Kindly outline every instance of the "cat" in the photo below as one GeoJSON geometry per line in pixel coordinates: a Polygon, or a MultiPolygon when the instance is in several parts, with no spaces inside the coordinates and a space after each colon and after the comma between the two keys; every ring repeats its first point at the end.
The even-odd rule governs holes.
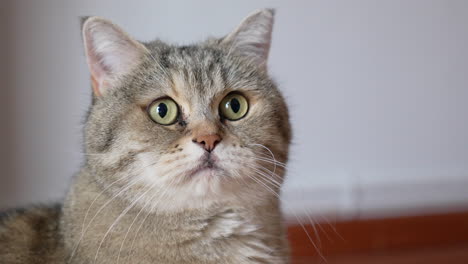
{"type": "Polygon", "coordinates": [[[283,183],[291,136],[288,109],[283,97],[267,71],[267,62],[271,41],[274,13],[273,9],[264,9],[247,16],[234,31],[222,38],[210,38],[194,45],[178,46],[166,44],[158,40],[144,43],[135,40],[113,23],[100,17],[87,17],[82,20],[83,41],[93,89],[92,103],[85,124],[85,162],[79,173],[74,177],[67,195],[62,203],[52,206],[39,206],[5,212],[0,219],[0,263],[136,263],[141,264],[204,263],[289,263],[289,249],[281,214],[279,194],[283,183]]]}

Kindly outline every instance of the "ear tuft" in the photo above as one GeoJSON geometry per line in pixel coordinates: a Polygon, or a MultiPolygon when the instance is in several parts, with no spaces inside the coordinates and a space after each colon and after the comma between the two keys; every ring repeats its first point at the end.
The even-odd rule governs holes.
{"type": "Polygon", "coordinates": [[[223,39],[221,43],[229,45],[231,50],[233,50],[239,54],[250,58],[260,67],[266,67],[266,64],[271,44],[272,30],[273,29],[275,10],[273,9],[263,9],[253,13],[244,19],[238,27],[231,33],[223,39]]]}
{"type": "Polygon", "coordinates": [[[86,56],[91,75],[94,91],[96,95],[101,95],[105,93],[108,88],[116,85],[117,81],[123,76],[128,73],[140,62],[142,58],[148,51],[143,45],[126,34],[122,29],[105,19],[98,17],[86,17],[82,19],[82,25],[83,39],[85,47],[86,56]]]}

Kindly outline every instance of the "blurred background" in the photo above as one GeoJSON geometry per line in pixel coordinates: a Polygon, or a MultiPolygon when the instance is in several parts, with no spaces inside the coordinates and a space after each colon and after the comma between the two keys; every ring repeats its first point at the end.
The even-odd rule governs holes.
{"type": "Polygon", "coordinates": [[[118,1],[2,0],[0,12],[1,91],[0,102],[0,158],[2,171],[0,175],[0,209],[33,203],[56,201],[63,197],[71,178],[78,170],[82,161],[82,122],[91,97],[90,81],[81,41],[79,16],[99,15],[114,21],[137,39],[145,41],[156,38],[175,43],[190,44],[210,36],[222,36],[228,33],[247,15],[257,8],[272,7],[278,9],[269,64],[270,72],[284,93],[290,106],[294,134],[288,178],[283,193],[283,203],[287,218],[294,222],[295,218],[335,222],[397,218],[462,212],[468,210],[468,1],[459,0],[333,1],[158,1],[154,0],[118,1]]]}

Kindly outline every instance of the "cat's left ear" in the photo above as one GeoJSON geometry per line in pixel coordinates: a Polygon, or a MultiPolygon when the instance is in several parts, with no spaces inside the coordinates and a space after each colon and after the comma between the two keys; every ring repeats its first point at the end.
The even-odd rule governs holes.
{"type": "Polygon", "coordinates": [[[238,27],[221,41],[222,44],[228,45],[230,49],[241,55],[249,58],[261,68],[266,67],[269,52],[271,44],[272,32],[274,21],[274,16],[275,12],[274,9],[263,9],[253,13],[244,19],[238,27]]]}
{"type": "Polygon", "coordinates": [[[120,28],[108,20],[98,17],[82,18],[82,31],[87,61],[90,71],[92,80],[92,84],[95,95],[98,96],[105,94],[109,89],[117,85],[119,80],[126,74],[130,73],[138,63],[140,63],[144,55],[149,53],[145,46],[139,42],[133,39],[120,28]]]}

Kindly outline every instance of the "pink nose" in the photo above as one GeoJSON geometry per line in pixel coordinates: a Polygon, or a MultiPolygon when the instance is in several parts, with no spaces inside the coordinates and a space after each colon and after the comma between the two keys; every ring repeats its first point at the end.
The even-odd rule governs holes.
{"type": "Polygon", "coordinates": [[[207,151],[209,152],[213,151],[216,146],[222,139],[220,135],[216,134],[208,134],[210,135],[205,135],[199,136],[193,139],[192,141],[197,144],[199,145],[207,151]]]}

